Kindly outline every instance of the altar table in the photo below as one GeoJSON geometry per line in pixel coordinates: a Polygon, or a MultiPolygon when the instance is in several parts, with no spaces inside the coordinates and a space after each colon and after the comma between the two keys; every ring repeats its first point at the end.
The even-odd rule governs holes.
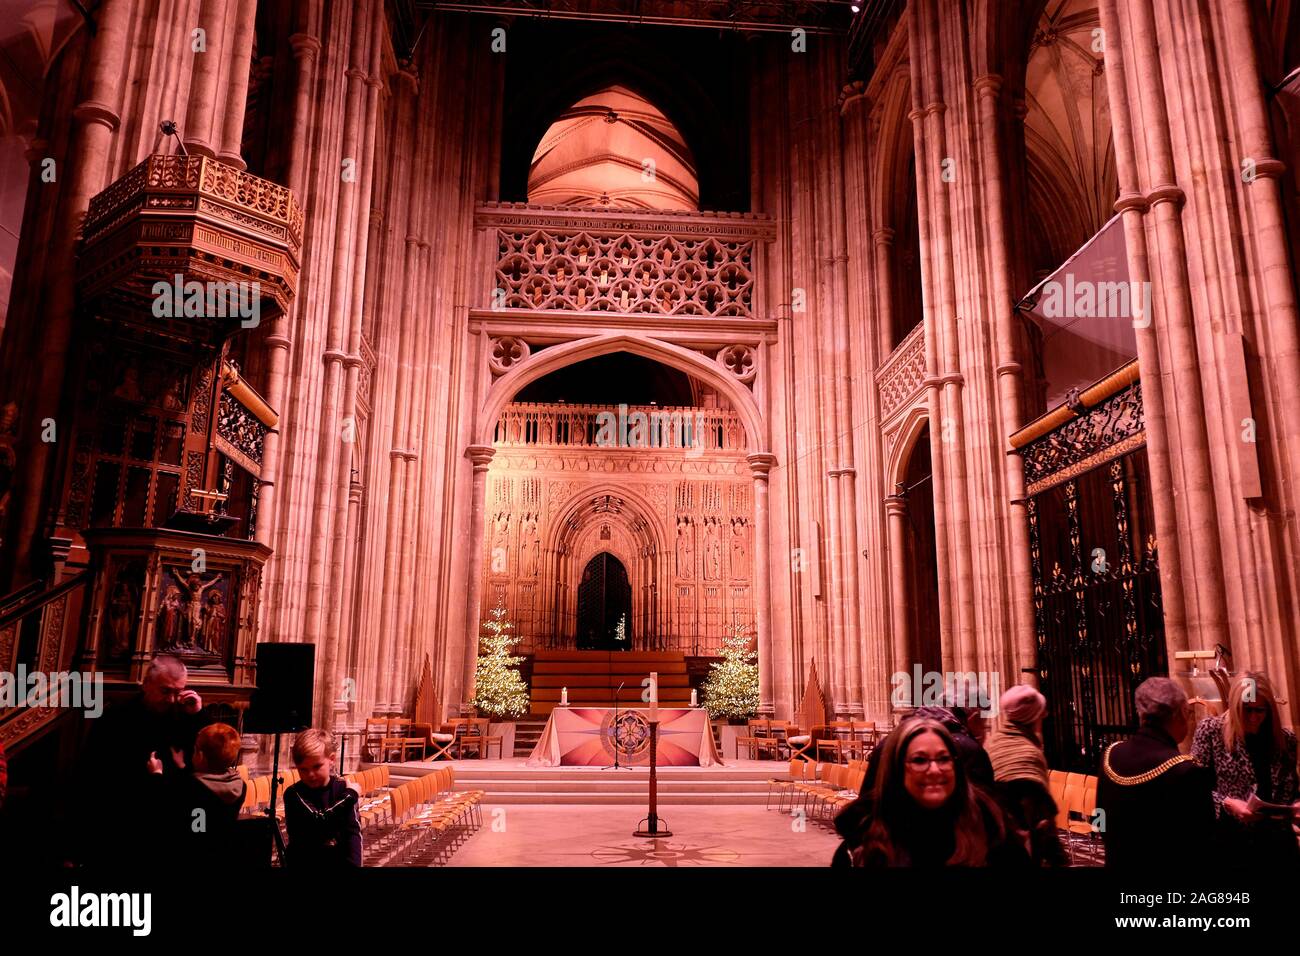
{"type": "MultiPolygon", "coordinates": [[[[557,707],[552,712],[539,741],[527,762],[527,766],[608,766],[614,763],[614,708],[557,707]]],[[[715,746],[707,711],[703,708],[660,708],[656,762],[659,767],[686,766],[711,766],[722,763],[715,746]]],[[[619,764],[629,766],[649,766],[649,710],[645,708],[619,708],[617,712],[619,764]]]]}

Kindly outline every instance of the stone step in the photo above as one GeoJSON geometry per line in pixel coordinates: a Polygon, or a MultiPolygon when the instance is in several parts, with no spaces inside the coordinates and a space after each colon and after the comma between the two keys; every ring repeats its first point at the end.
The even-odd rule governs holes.
{"type": "MultiPolygon", "coordinates": [[[[506,791],[487,794],[483,801],[484,806],[505,805],[620,805],[639,808],[644,811],[647,806],[647,795],[644,790],[638,793],[594,792],[577,793],[565,792],[506,791]]],[[[746,805],[765,805],[768,800],[766,792],[758,793],[701,792],[687,793],[665,793],[661,791],[657,799],[658,806],[715,805],[725,806],[746,805]]]]}

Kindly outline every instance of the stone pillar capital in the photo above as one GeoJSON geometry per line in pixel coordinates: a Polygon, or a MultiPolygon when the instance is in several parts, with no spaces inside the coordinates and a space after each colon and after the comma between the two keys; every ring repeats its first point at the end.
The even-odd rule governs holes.
{"type": "Polygon", "coordinates": [[[858,111],[868,111],[872,105],[870,99],[866,94],[867,84],[861,80],[855,80],[844,85],[840,92],[838,99],[840,111],[842,116],[848,115],[852,108],[858,111]]]}
{"type": "Polygon", "coordinates": [[[289,43],[296,57],[304,59],[312,59],[318,54],[321,48],[321,41],[314,36],[301,33],[295,33],[289,37],[289,43]]]}
{"type": "Polygon", "coordinates": [[[1140,193],[1132,191],[1127,191],[1120,194],[1112,207],[1118,212],[1124,212],[1130,209],[1134,209],[1143,214],[1148,208],[1148,202],[1144,195],[1140,193]]]}
{"type": "Polygon", "coordinates": [[[875,229],[872,233],[872,238],[876,245],[885,246],[892,245],[895,237],[895,229],[886,226],[875,229]]]}
{"type": "Polygon", "coordinates": [[[979,95],[996,98],[999,94],[1001,90],[1003,82],[1002,77],[996,74],[988,73],[976,78],[973,85],[979,95]]]}
{"type": "Polygon", "coordinates": [[[88,100],[76,106],[73,111],[73,116],[80,121],[87,123],[98,123],[115,132],[120,124],[120,115],[108,105],[99,101],[88,100]]]}
{"type": "Polygon", "coordinates": [[[898,495],[890,495],[884,499],[886,514],[891,517],[905,517],[907,514],[907,503],[906,498],[898,495]]]}
{"type": "Polygon", "coordinates": [[[776,456],[766,452],[758,452],[747,456],[747,461],[755,478],[762,481],[767,481],[770,470],[776,463],[776,456]]]}
{"type": "Polygon", "coordinates": [[[1165,202],[1169,202],[1180,208],[1185,202],[1186,196],[1182,188],[1172,183],[1164,183],[1153,187],[1144,195],[1150,206],[1155,206],[1165,202]]]}
{"type": "Polygon", "coordinates": [[[465,455],[471,459],[475,472],[485,472],[495,455],[495,448],[488,445],[469,445],[466,451],[465,455]]]}

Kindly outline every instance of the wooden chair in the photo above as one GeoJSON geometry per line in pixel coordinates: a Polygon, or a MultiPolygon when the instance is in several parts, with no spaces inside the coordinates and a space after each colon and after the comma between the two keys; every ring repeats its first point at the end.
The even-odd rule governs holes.
{"type": "MultiPolygon", "coordinates": [[[[1067,848],[1073,864],[1075,851],[1074,846],[1076,836],[1087,836],[1090,842],[1095,842],[1097,835],[1093,819],[1096,806],[1096,796],[1097,780],[1095,776],[1070,774],[1071,777],[1083,777],[1072,784],[1067,781],[1065,800],[1064,828],[1067,835],[1067,848]]],[[[1062,820],[1058,814],[1058,823],[1062,820]]]]}
{"type": "Polygon", "coordinates": [[[851,721],[834,721],[824,726],[832,736],[818,740],[816,747],[816,755],[818,760],[822,759],[824,754],[830,754],[833,763],[842,763],[851,730],[851,721]]]}
{"type": "Polygon", "coordinates": [[[490,719],[482,718],[477,721],[480,726],[480,732],[483,750],[482,757],[489,760],[492,747],[496,746],[499,759],[504,759],[503,746],[503,735],[490,735],[490,719]]]}
{"type": "Polygon", "coordinates": [[[750,719],[747,723],[747,734],[737,736],[737,757],[742,747],[746,750],[749,759],[755,759],[755,751],[760,734],[766,735],[767,721],[762,719],[750,719]]]}
{"type": "Polygon", "coordinates": [[[377,762],[382,760],[382,742],[384,737],[388,735],[388,717],[372,717],[366,719],[365,723],[363,741],[363,751],[370,761],[377,762]]]}
{"type": "Polygon", "coordinates": [[[472,750],[479,759],[483,756],[483,737],[478,732],[475,718],[455,718],[452,722],[455,741],[455,750],[457,759],[466,759],[466,750],[472,750]]]}
{"type": "Polygon", "coordinates": [[[764,759],[764,754],[770,754],[772,759],[779,759],[781,746],[784,739],[784,728],[777,726],[786,722],[764,720],[755,737],[754,749],[758,760],[764,759]]]}

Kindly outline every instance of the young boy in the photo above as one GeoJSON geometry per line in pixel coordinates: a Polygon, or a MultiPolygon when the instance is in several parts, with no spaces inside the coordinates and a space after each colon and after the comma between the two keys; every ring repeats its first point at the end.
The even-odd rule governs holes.
{"type": "Polygon", "coordinates": [[[309,729],[297,735],[292,750],[292,758],[301,778],[285,792],[284,805],[289,844],[286,850],[286,865],[295,868],[361,866],[362,854],[357,792],[332,773],[335,750],[333,736],[323,730],[309,729]]]}
{"type": "Polygon", "coordinates": [[[230,854],[238,815],[244,798],[246,785],[236,769],[240,748],[240,737],[235,728],[223,723],[214,723],[201,729],[196,736],[192,758],[193,773],[164,778],[162,761],[154,753],[147,764],[165,791],[163,802],[167,832],[163,835],[184,851],[192,862],[200,866],[218,867],[235,863],[230,854]]]}

